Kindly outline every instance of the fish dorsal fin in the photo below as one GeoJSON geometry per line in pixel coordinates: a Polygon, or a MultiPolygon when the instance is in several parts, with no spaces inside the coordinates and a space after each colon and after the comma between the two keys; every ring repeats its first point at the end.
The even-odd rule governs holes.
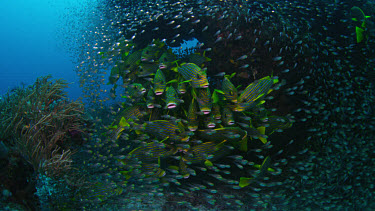
{"type": "Polygon", "coordinates": [[[224,143],[228,141],[227,140],[223,140],[221,143],[217,144],[215,148],[217,149],[215,150],[217,150],[224,146],[224,143]]]}

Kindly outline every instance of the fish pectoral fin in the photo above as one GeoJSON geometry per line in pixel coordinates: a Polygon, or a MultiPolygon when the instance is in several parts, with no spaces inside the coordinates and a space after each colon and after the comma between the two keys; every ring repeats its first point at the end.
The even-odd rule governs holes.
{"type": "Polygon", "coordinates": [[[221,94],[225,94],[222,90],[216,89],[214,89],[214,94],[216,92],[221,94]]]}
{"type": "Polygon", "coordinates": [[[169,139],[169,136],[168,136],[159,143],[162,143],[168,139],[169,139]]]}
{"type": "Polygon", "coordinates": [[[188,83],[192,81],[190,80],[185,80],[187,81],[182,81],[177,84],[188,83]]]}
{"type": "MultiPolygon", "coordinates": [[[[265,133],[266,127],[262,126],[260,127],[258,127],[257,130],[258,130],[260,134],[265,135],[265,133]]],[[[267,143],[267,139],[263,137],[260,136],[258,137],[260,141],[261,140],[263,144],[267,143]]]]}
{"type": "Polygon", "coordinates": [[[274,172],[276,171],[272,168],[267,168],[267,171],[274,172]]]}
{"type": "Polygon", "coordinates": [[[252,182],[253,178],[240,177],[239,187],[240,186],[242,188],[247,186],[252,182]]]}
{"type": "Polygon", "coordinates": [[[207,160],[205,160],[204,164],[206,165],[204,166],[211,167],[213,166],[213,164],[211,161],[207,160]]]}
{"type": "Polygon", "coordinates": [[[130,174],[130,171],[120,171],[121,174],[124,175],[126,180],[130,179],[131,177],[132,176],[128,174],[130,174]]]}
{"type": "Polygon", "coordinates": [[[166,85],[172,83],[178,83],[178,80],[177,79],[173,79],[173,80],[167,82],[166,85]]]}

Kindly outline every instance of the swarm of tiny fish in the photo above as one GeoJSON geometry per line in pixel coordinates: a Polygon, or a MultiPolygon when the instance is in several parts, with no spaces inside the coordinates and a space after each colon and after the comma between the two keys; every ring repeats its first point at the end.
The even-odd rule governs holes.
{"type": "MultiPolygon", "coordinates": [[[[122,96],[125,100],[122,104],[122,108],[111,126],[110,139],[120,142],[131,142],[135,143],[131,151],[119,157],[118,161],[124,166],[119,170],[125,177],[127,182],[139,183],[143,181],[151,183],[159,182],[164,186],[174,185],[179,186],[176,194],[184,195],[188,186],[184,185],[185,180],[193,176],[209,175],[214,178],[234,189],[238,189],[246,187],[267,171],[275,172],[280,170],[270,168],[272,159],[261,152],[272,147],[270,138],[274,132],[280,132],[291,127],[293,122],[292,116],[278,116],[264,106],[267,97],[274,89],[278,90],[282,84],[278,83],[278,77],[268,76],[255,81],[244,87],[234,85],[231,81],[235,74],[221,76],[221,89],[211,89],[205,70],[205,62],[212,61],[203,54],[190,54],[180,60],[176,60],[176,56],[159,41],[155,41],[146,48],[123,53],[122,58],[113,68],[109,77],[110,83],[114,84],[121,79],[125,90],[122,96]],[[251,170],[251,174],[245,173],[243,177],[230,176],[232,167],[244,171],[251,170]],[[259,153],[255,162],[247,160],[254,150],[259,153]],[[265,150],[257,149],[261,145],[265,150]],[[260,159],[262,163],[255,163],[260,159]]],[[[215,184],[207,181],[209,185],[200,184],[198,190],[204,190],[215,184]]],[[[130,41],[123,46],[133,46],[130,41]]]]}
{"type": "MultiPolygon", "coordinates": [[[[343,209],[347,208],[360,209],[370,208],[374,190],[372,179],[374,174],[373,162],[374,146],[372,141],[374,124],[373,115],[373,96],[374,42],[366,36],[357,44],[356,30],[363,22],[370,23],[371,18],[352,20],[351,7],[360,6],[366,15],[370,15],[360,1],[337,1],[333,2],[311,1],[298,2],[278,1],[231,1],[113,2],[114,14],[118,14],[110,24],[103,24],[101,40],[90,43],[87,63],[82,63],[78,70],[88,98],[105,112],[105,102],[109,101],[108,92],[97,87],[108,77],[113,87],[109,92],[111,97],[121,102],[109,110],[116,118],[105,131],[106,138],[96,138],[90,151],[97,161],[89,166],[101,173],[106,170],[107,177],[130,189],[142,192],[142,196],[167,199],[165,207],[195,209],[202,205],[209,208],[234,209],[343,209]],[[177,56],[168,49],[194,37],[201,41],[195,48],[177,56]],[[293,122],[292,129],[282,128],[280,123],[293,122]],[[112,30],[110,39],[107,32],[108,28],[112,30]],[[117,161],[115,166],[109,160],[117,161]]],[[[112,118],[109,114],[102,121],[108,121],[112,118]]],[[[121,202],[129,203],[132,198],[121,202]]]]}

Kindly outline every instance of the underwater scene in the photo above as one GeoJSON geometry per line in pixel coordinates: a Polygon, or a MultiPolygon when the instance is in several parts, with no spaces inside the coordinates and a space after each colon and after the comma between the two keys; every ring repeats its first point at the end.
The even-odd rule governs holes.
{"type": "Polygon", "coordinates": [[[81,0],[43,1],[32,3],[20,0],[12,5],[2,2],[4,30],[2,37],[5,46],[0,61],[1,76],[0,114],[0,210],[241,210],[375,210],[375,41],[375,2],[371,0],[258,0],[254,1],[242,0],[81,0]],[[18,25],[13,19],[23,20],[18,25]]]}

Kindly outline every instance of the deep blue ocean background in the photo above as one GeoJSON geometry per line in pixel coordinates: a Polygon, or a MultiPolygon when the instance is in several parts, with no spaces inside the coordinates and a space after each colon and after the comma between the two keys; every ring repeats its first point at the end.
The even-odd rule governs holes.
{"type": "MultiPolygon", "coordinates": [[[[29,85],[33,83],[37,77],[51,74],[54,79],[62,78],[72,83],[67,90],[70,99],[77,99],[81,94],[78,85],[78,81],[74,69],[73,59],[74,55],[69,49],[75,48],[74,44],[67,42],[68,38],[79,31],[73,31],[72,26],[65,24],[66,19],[72,11],[84,9],[85,1],[64,0],[60,1],[43,0],[37,1],[18,0],[14,1],[0,1],[0,23],[1,29],[0,38],[3,51],[0,52],[0,94],[4,94],[10,89],[14,88],[22,83],[29,85]]],[[[76,30],[81,26],[76,25],[76,30]]]]}

